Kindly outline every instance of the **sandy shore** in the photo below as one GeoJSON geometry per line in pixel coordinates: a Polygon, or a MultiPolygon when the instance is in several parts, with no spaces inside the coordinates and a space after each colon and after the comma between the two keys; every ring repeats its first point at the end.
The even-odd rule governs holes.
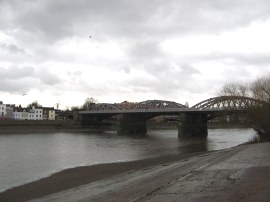
{"type": "Polygon", "coordinates": [[[86,184],[106,178],[114,176],[118,174],[137,170],[145,168],[159,165],[177,161],[201,154],[203,153],[193,153],[191,154],[173,155],[134,161],[128,162],[115,163],[94,165],[92,166],[79,167],[65,170],[43,179],[24,185],[8,190],[0,194],[0,202],[13,202],[26,201],[32,199],[37,198],[58,192],[75,187],[86,184]]]}

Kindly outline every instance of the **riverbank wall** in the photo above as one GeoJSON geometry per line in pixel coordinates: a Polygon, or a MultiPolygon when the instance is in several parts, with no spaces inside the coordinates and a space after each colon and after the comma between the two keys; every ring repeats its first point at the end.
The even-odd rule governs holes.
{"type": "Polygon", "coordinates": [[[43,133],[50,132],[61,132],[70,131],[74,132],[79,131],[77,132],[83,131],[87,131],[91,129],[84,128],[78,123],[77,123],[72,120],[60,120],[54,121],[44,120],[40,121],[36,120],[3,120],[1,121],[0,122],[0,134],[22,133],[32,133],[39,132],[43,133]]]}
{"type": "MultiPolygon", "coordinates": [[[[99,125],[88,127],[83,127],[80,123],[73,120],[33,120],[0,120],[0,134],[24,133],[39,133],[62,132],[78,132],[109,131],[113,131],[117,130],[117,122],[106,122],[99,125]]],[[[178,130],[178,122],[171,122],[169,123],[147,123],[147,130],[178,130]]],[[[225,128],[246,128],[246,125],[241,124],[219,123],[208,123],[208,129],[225,128]]]]}

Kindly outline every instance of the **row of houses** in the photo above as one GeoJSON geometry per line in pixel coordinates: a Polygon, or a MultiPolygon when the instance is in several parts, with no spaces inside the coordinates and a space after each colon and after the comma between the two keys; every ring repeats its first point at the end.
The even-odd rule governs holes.
{"type": "Polygon", "coordinates": [[[0,119],[5,119],[24,120],[56,120],[56,116],[57,110],[56,110],[52,107],[37,107],[33,106],[32,108],[24,108],[20,106],[18,106],[7,104],[3,104],[2,100],[1,102],[0,100],[0,119]]]}

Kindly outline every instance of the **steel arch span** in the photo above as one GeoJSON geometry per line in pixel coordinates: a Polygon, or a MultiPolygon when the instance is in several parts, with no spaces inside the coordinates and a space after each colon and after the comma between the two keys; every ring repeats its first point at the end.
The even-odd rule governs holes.
{"type": "Polygon", "coordinates": [[[263,106],[265,103],[259,100],[257,100],[253,98],[241,96],[219,96],[221,97],[216,97],[205,100],[191,107],[191,109],[202,111],[205,110],[214,110],[212,111],[219,110],[246,110],[250,107],[263,106]]]}
{"type": "Polygon", "coordinates": [[[134,108],[135,109],[179,109],[188,108],[188,107],[179,103],[174,102],[170,101],[158,100],[149,100],[141,102],[140,102],[135,105],[134,108]]]}
{"type": "Polygon", "coordinates": [[[107,110],[111,111],[111,110],[115,111],[120,110],[124,110],[124,108],[118,104],[103,103],[99,103],[94,105],[88,110],[91,111],[107,111],[107,110]]]}

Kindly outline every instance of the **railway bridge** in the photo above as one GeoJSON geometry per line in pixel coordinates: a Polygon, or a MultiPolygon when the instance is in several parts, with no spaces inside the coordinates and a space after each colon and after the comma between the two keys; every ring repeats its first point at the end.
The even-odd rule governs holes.
{"type": "Polygon", "coordinates": [[[244,113],[251,107],[261,105],[261,102],[253,98],[238,96],[219,96],[221,97],[216,97],[205,100],[191,107],[188,107],[182,104],[170,101],[158,100],[149,100],[138,103],[131,107],[127,108],[124,107],[119,104],[101,103],[93,105],[88,111],[83,111],[79,112],[82,125],[87,126],[95,125],[112,116],[119,116],[119,123],[117,131],[120,134],[147,134],[147,128],[146,121],[154,117],[162,115],[175,115],[179,116],[178,133],[178,137],[205,137],[208,135],[207,122],[215,117],[235,113],[244,113]]]}

